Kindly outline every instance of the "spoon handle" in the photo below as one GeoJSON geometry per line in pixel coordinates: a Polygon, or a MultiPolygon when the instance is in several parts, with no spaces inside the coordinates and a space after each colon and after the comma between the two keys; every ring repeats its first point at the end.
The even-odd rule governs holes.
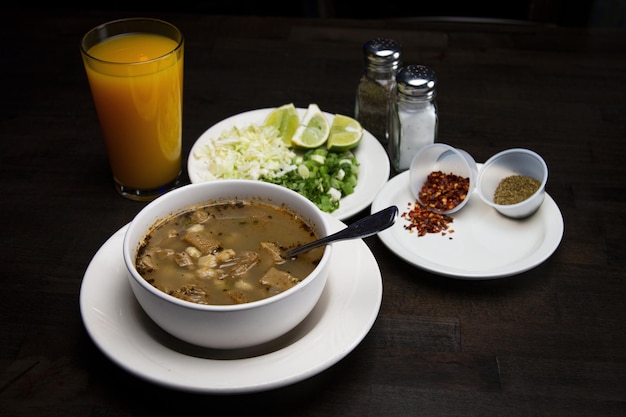
{"type": "Polygon", "coordinates": [[[395,205],[387,208],[363,218],[351,224],[345,228],[335,233],[322,238],[287,251],[286,258],[291,258],[299,254],[334,241],[368,237],[388,228],[395,223],[398,213],[398,209],[395,205]]]}

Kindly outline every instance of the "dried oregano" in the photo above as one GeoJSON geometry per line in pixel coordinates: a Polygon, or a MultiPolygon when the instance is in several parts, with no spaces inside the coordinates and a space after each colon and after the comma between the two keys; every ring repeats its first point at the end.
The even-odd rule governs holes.
{"type": "Polygon", "coordinates": [[[511,175],[501,180],[494,194],[494,203],[502,205],[509,205],[521,202],[529,198],[539,189],[541,182],[536,179],[529,176],[521,175],[511,175]]]}

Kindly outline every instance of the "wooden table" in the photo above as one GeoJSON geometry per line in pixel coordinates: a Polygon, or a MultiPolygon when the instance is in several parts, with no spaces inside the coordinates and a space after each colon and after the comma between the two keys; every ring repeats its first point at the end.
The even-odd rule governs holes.
{"type": "Polygon", "coordinates": [[[181,391],[144,380],[121,368],[95,345],[84,327],[79,306],[80,287],[87,266],[103,243],[146,205],[123,199],[115,192],[79,51],[81,34],[99,23],[129,14],[112,12],[42,14],[22,12],[3,26],[0,180],[1,202],[0,414],[4,416],[90,416],[215,415],[219,408],[236,415],[338,416],[622,416],[626,414],[626,255],[625,234],[626,186],[626,31],[468,22],[298,19],[143,13],[176,23],[187,36],[184,111],[184,156],[206,128],[235,113],[292,102],[302,108],[313,102],[331,113],[352,114],[356,83],[362,68],[361,44],[377,36],[393,37],[403,44],[405,62],[429,65],[438,74],[439,140],[467,150],[481,163],[501,149],[524,146],[542,154],[551,170],[547,190],[560,207],[566,231],[556,252],[540,266],[511,278],[476,281],[444,278],[403,262],[376,237],[365,239],[380,267],[384,291],[378,318],[364,340],[335,365],[300,382],[273,390],[234,395],[218,395],[181,391]]]}

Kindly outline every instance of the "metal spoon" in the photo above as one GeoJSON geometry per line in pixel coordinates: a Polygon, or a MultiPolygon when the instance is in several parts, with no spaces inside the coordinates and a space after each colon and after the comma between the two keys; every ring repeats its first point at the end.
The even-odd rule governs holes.
{"type": "Polygon", "coordinates": [[[301,253],[305,252],[317,247],[336,241],[368,237],[388,228],[395,223],[398,213],[398,208],[395,206],[391,206],[376,213],[367,216],[351,224],[338,232],[325,237],[289,250],[285,251],[284,256],[285,259],[290,259],[301,253]]]}

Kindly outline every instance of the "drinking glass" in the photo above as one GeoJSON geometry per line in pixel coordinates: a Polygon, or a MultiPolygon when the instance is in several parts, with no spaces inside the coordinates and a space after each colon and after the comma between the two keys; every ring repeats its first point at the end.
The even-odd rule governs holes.
{"type": "Polygon", "coordinates": [[[132,200],[149,201],[179,185],[181,176],[183,71],[184,37],[180,30],[172,24],[161,20],[148,18],[129,18],[104,23],[90,30],[83,38],[81,44],[81,53],[103,136],[116,188],[121,195],[132,200]]]}

